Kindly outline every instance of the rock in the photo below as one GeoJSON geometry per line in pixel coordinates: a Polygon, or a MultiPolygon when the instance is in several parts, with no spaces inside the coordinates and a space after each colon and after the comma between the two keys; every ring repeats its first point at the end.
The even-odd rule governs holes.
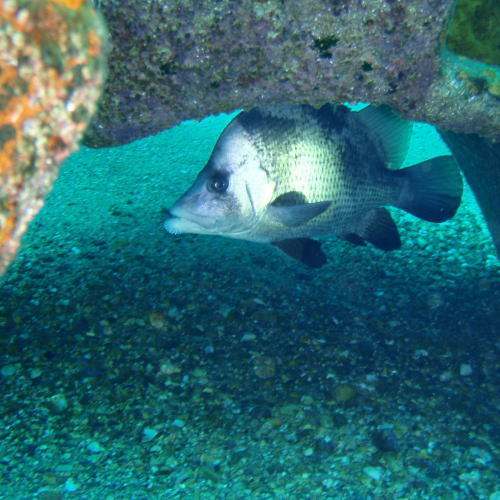
{"type": "MultiPolygon", "coordinates": [[[[367,0],[363,2],[298,0],[261,2],[221,0],[217,2],[146,0],[140,2],[124,0],[117,9],[115,0],[99,0],[98,4],[107,22],[113,45],[110,57],[109,77],[99,111],[85,137],[86,144],[96,147],[122,144],[160,131],[187,119],[197,119],[224,111],[282,102],[318,105],[328,102],[359,101],[388,104],[410,119],[430,122],[444,129],[500,137],[500,117],[497,90],[499,79],[491,60],[454,43],[462,31],[477,32],[472,26],[477,22],[476,12],[469,12],[452,21],[454,0],[395,2],[391,0],[367,0]],[[466,56],[472,55],[484,61],[466,64],[466,56]],[[448,27],[451,38],[446,42],[448,27]]],[[[493,40],[488,44],[494,54],[493,40]]]]}
{"type": "Polygon", "coordinates": [[[455,52],[473,59],[478,59],[490,64],[499,64],[500,56],[500,46],[498,43],[498,17],[500,14],[500,4],[495,0],[482,0],[478,1],[464,0],[457,0],[455,8],[455,19],[451,26],[447,42],[448,47],[455,52]]]}
{"type": "Polygon", "coordinates": [[[270,378],[275,376],[276,370],[276,363],[274,358],[267,356],[263,356],[259,355],[253,359],[253,366],[254,372],[257,377],[264,379],[270,378]]]}
{"type": "Polygon", "coordinates": [[[500,142],[495,143],[487,139],[474,134],[460,134],[449,131],[439,130],[440,134],[452,152],[460,166],[480,206],[498,254],[500,257],[500,213],[498,209],[498,195],[500,183],[500,170],[499,166],[500,150],[500,142]]]}
{"type": "Polygon", "coordinates": [[[460,474],[459,477],[460,480],[465,483],[477,483],[481,481],[481,473],[478,469],[473,469],[473,470],[460,474]]]}
{"type": "Polygon", "coordinates": [[[173,427],[182,428],[186,425],[185,424],[184,420],[177,418],[171,424],[173,427]]]}
{"type": "Polygon", "coordinates": [[[33,380],[38,378],[41,377],[42,373],[43,373],[41,369],[39,368],[32,368],[31,370],[30,368],[29,375],[30,379],[34,379],[33,380]]]}
{"type": "Polygon", "coordinates": [[[16,373],[17,371],[17,366],[15,365],[10,364],[2,366],[0,373],[2,376],[3,377],[10,377],[16,373]]]}
{"type": "Polygon", "coordinates": [[[91,452],[92,453],[100,453],[104,451],[104,449],[100,443],[96,441],[91,441],[87,446],[87,450],[91,452]]]}
{"type": "Polygon", "coordinates": [[[395,434],[392,428],[388,427],[383,427],[376,430],[372,435],[372,443],[376,446],[379,451],[386,452],[392,452],[396,453],[400,451],[401,447],[395,434]]]}
{"type": "Polygon", "coordinates": [[[492,455],[489,451],[476,447],[472,447],[471,446],[470,451],[471,456],[473,456],[476,461],[482,465],[485,465],[489,463],[493,460],[493,456],[492,455]]]}
{"type": "Polygon", "coordinates": [[[160,373],[163,375],[172,375],[177,374],[181,372],[181,368],[178,365],[174,364],[169,360],[163,360],[165,361],[161,362],[160,369],[160,373]]]}
{"type": "Polygon", "coordinates": [[[142,439],[146,442],[152,441],[158,435],[158,431],[154,429],[150,428],[145,428],[143,431],[144,438],[142,439]]]}
{"type": "Polygon", "coordinates": [[[462,363],[460,366],[459,372],[461,376],[469,376],[472,374],[473,370],[470,364],[462,363]]]}
{"type": "Polygon", "coordinates": [[[245,333],[242,337],[240,341],[243,342],[248,342],[256,340],[257,336],[255,334],[251,333],[245,333]]]}
{"type": "Polygon", "coordinates": [[[66,398],[63,394],[57,394],[51,397],[50,397],[48,401],[51,409],[56,413],[61,413],[67,409],[68,407],[68,402],[66,398]]]}
{"type": "Polygon", "coordinates": [[[0,274],[4,271],[17,252],[21,237],[30,221],[40,209],[62,162],[75,149],[94,111],[104,77],[103,39],[105,31],[101,18],[82,0],[41,0],[34,2],[12,0],[0,4],[0,274]]]}
{"type": "Polygon", "coordinates": [[[333,398],[339,403],[347,403],[352,401],[357,397],[357,392],[354,387],[347,384],[342,384],[337,386],[333,389],[332,394],[333,398]]]}
{"type": "Polygon", "coordinates": [[[447,370],[440,375],[440,381],[445,382],[451,381],[453,377],[453,373],[449,370],[447,370]]]}
{"type": "Polygon", "coordinates": [[[363,467],[363,471],[367,476],[376,481],[378,481],[382,478],[383,474],[383,469],[380,467],[371,466],[363,467]]]}
{"type": "Polygon", "coordinates": [[[154,312],[150,313],[149,318],[149,322],[153,328],[160,330],[165,329],[167,325],[166,319],[164,315],[160,312],[154,312]]]}
{"type": "Polygon", "coordinates": [[[69,478],[65,481],[64,486],[64,490],[68,492],[75,492],[80,486],[79,484],[75,482],[73,478],[69,478]]]}

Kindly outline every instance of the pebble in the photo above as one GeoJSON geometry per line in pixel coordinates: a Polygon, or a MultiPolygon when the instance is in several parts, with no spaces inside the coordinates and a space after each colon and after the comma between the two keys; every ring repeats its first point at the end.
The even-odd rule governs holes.
{"type": "Polygon", "coordinates": [[[194,369],[192,373],[193,376],[199,379],[205,379],[207,376],[207,372],[205,369],[198,367],[194,369]]]}
{"type": "Polygon", "coordinates": [[[99,453],[105,450],[104,449],[99,442],[95,441],[91,441],[88,445],[86,449],[92,453],[99,453]]]}
{"type": "Polygon", "coordinates": [[[200,455],[200,463],[203,465],[215,466],[219,465],[222,461],[223,453],[218,449],[211,449],[206,452],[200,455]]]}
{"type": "Polygon", "coordinates": [[[465,363],[460,365],[460,375],[463,376],[469,376],[472,374],[473,370],[470,364],[465,364],[465,363]]]}
{"type": "Polygon", "coordinates": [[[31,379],[35,379],[40,377],[42,374],[42,370],[38,368],[34,368],[29,371],[29,375],[31,379]]]}
{"type": "Polygon", "coordinates": [[[64,487],[65,491],[70,492],[72,492],[76,491],[79,487],[79,485],[75,482],[73,478],[68,478],[64,484],[64,487]]]}
{"type": "Polygon", "coordinates": [[[162,313],[158,312],[151,312],[149,316],[149,321],[152,327],[156,329],[164,329],[167,325],[166,319],[164,315],[162,313]]]}
{"type": "Polygon", "coordinates": [[[181,428],[185,426],[185,422],[181,419],[175,419],[172,423],[171,425],[175,427],[181,428]]]}
{"type": "Polygon", "coordinates": [[[372,479],[376,481],[379,481],[382,477],[383,473],[383,469],[380,467],[368,466],[363,468],[363,472],[372,479]]]}
{"type": "Polygon", "coordinates": [[[253,368],[255,373],[257,377],[264,379],[274,377],[276,370],[276,365],[275,361],[272,357],[266,356],[257,356],[253,361],[253,368]]]}
{"type": "Polygon", "coordinates": [[[144,441],[147,442],[151,441],[158,435],[158,431],[154,429],[150,428],[145,428],[143,431],[144,437],[144,441]]]}
{"type": "Polygon", "coordinates": [[[471,447],[470,450],[471,455],[475,457],[476,461],[482,464],[482,465],[486,465],[487,464],[493,460],[493,456],[492,455],[489,451],[476,447],[471,447]]]}
{"type": "Polygon", "coordinates": [[[180,367],[174,364],[168,360],[167,360],[160,364],[160,373],[164,375],[171,375],[176,374],[181,372],[181,371],[180,367]]]}
{"type": "Polygon", "coordinates": [[[479,482],[481,479],[481,475],[480,471],[476,470],[471,470],[470,472],[466,472],[459,475],[459,479],[464,482],[469,483],[479,482]]]}
{"type": "Polygon", "coordinates": [[[254,341],[256,339],[256,335],[252,333],[247,333],[242,336],[241,341],[242,342],[254,341]]]}
{"type": "Polygon", "coordinates": [[[305,395],[301,397],[301,403],[305,406],[310,406],[314,403],[314,399],[310,396],[309,395],[305,395]]]}
{"type": "Polygon", "coordinates": [[[61,412],[68,408],[68,402],[64,395],[60,394],[57,394],[51,397],[50,396],[49,402],[52,408],[57,412],[61,412]]]}
{"type": "Polygon", "coordinates": [[[427,297],[427,305],[432,309],[436,309],[440,307],[444,304],[444,300],[442,294],[438,292],[432,292],[434,293],[430,293],[427,297]]]}
{"type": "Polygon", "coordinates": [[[424,357],[428,357],[429,354],[427,350],[423,349],[417,349],[413,354],[413,359],[417,360],[424,357]]]}
{"type": "Polygon", "coordinates": [[[354,387],[347,384],[342,384],[335,387],[332,392],[333,397],[337,402],[344,403],[351,401],[356,397],[357,393],[354,387]]]}
{"type": "Polygon", "coordinates": [[[336,482],[332,479],[328,478],[324,480],[323,479],[322,483],[324,487],[329,489],[334,487],[336,484],[336,482]]]}
{"type": "Polygon", "coordinates": [[[17,368],[15,365],[9,364],[11,365],[5,365],[1,368],[0,372],[3,377],[9,377],[15,374],[17,370],[17,368]]]}

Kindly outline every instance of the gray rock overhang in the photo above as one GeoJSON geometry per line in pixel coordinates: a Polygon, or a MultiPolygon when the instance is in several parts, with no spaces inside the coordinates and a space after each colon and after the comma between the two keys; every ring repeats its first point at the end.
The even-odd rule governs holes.
{"type": "Polygon", "coordinates": [[[432,123],[442,129],[482,135],[496,141],[500,139],[499,81],[494,68],[449,52],[443,46],[454,5],[453,0],[410,0],[403,2],[388,0],[341,1],[295,0],[242,1],[146,0],[140,2],[103,0],[96,3],[107,21],[112,46],[107,84],[97,112],[85,136],[84,143],[94,147],[118,145],[161,131],[187,119],[200,119],[208,115],[274,103],[307,103],[318,106],[326,102],[367,102],[390,105],[407,119],[432,123]]]}

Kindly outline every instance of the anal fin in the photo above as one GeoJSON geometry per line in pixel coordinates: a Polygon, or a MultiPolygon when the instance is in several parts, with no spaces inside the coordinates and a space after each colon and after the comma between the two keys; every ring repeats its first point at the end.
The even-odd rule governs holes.
{"type": "Polygon", "coordinates": [[[339,238],[349,242],[355,245],[361,246],[365,246],[366,245],[365,241],[361,237],[354,233],[345,233],[337,236],[339,237],[339,238]]]}
{"type": "Polygon", "coordinates": [[[356,231],[338,235],[338,237],[356,245],[365,245],[365,241],[369,242],[377,248],[388,251],[400,248],[401,244],[399,233],[397,228],[391,216],[387,210],[382,207],[377,209],[373,209],[364,214],[357,226],[356,231]]]}
{"type": "Polygon", "coordinates": [[[398,230],[395,223],[390,214],[385,208],[377,208],[369,211],[363,216],[356,232],[360,237],[374,245],[377,248],[388,251],[389,250],[399,249],[401,246],[401,242],[398,230]]]}

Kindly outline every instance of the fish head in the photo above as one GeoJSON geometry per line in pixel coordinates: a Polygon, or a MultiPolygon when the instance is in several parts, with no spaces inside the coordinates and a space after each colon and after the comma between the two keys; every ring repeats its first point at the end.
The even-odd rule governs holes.
{"type": "Polygon", "coordinates": [[[165,223],[166,230],[174,234],[187,233],[220,235],[242,239],[251,239],[249,235],[258,223],[269,203],[272,197],[275,185],[261,164],[259,152],[253,143],[251,137],[235,119],[225,130],[219,139],[207,164],[199,174],[191,187],[173,206],[169,211],[170,216],[165,223]]]}

